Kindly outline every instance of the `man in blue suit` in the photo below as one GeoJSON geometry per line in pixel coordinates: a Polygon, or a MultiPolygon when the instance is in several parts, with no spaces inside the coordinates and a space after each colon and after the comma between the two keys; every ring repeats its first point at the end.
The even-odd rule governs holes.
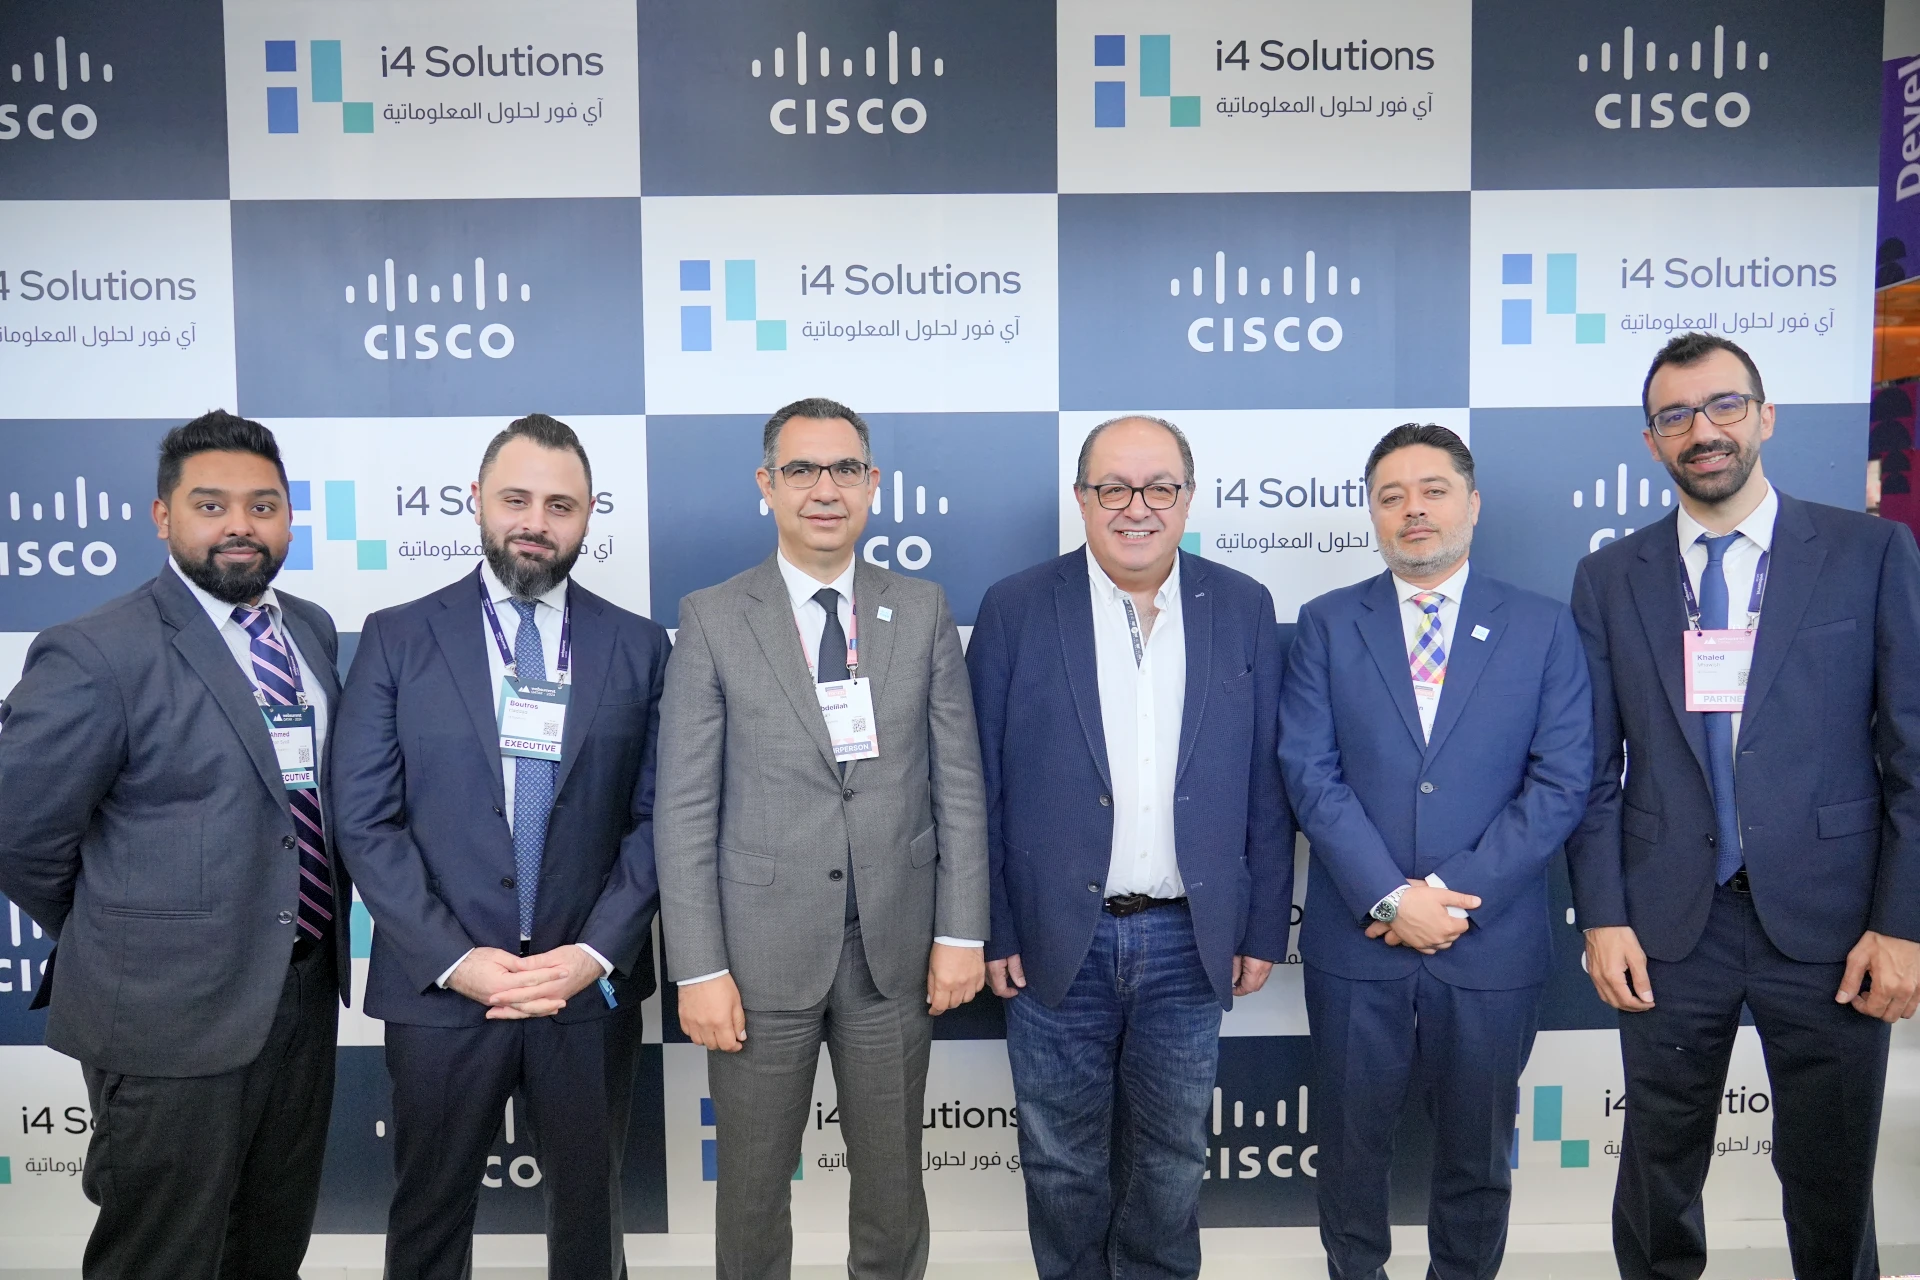
{"type": "Polygon", "coordinates": [[[386,1022],[386,1057],[394,1088],[396,1192],[389,1219],[386,1273],[397,1280],[454,1280],[468,1275],[479,1186],[507,1099],[520,1090],[547,1197],[549,1270],[557,1277],[624,1276],[620,1182],[642,999],[654,989],[649,927],[658,902],[651,823],[658,704],[669,646],[663,629],[569,582],[595,500],[588,460],[574,431],[544,414],[518,419],[488,445],[473,492],[486,558],[479,568],[438,593],[368,617],[342,701],[334,746],[340,848],[375,921],[366,1010],[386,1022]]]}
{"type": "Polygon", "coordinates": [[[1576,574],[1573,603],[1594,681],[1597,761],[1587,817],[1569,847],[1569,869],[1592,982],[1619,1017],[1628,1106],[1612,1223],[1616,1258],[1627,1280],[1693,1280],[1707,1263],[1702,1201],[1730,1054],[1746,1005],[1764,1049],[1772,1095],[1773,1149],[1795,1275],[1802,1280],[1861,1280],[1879,1275],[1873,1212],[1873,1175],[1891,1023],[1913,1015],[1920,1000],[1920,553],[1905,525],[1785,496],[1766,481],[1760,452],[1776,421],[1754,361],[1732,341],[1697,332],[1673,338],[1655,357],[1642,390],[1650,453],[1671,473],[1681,498],[1675,513],[1586,557],[1576,574]]]}
{"type": "Polygon", "coordinates": [[[1041,1278],[1196,1277],[1201,1266],[1197,1218],[1222,1009],[1259,988],[1286,953],[1291,905],[1293,831],[1275,754],[1281,660],[1272,597],[1256,580],[1178,550],[1193,492],[1193,461],[1186,439],[1170,422],[1131,416],[1097,426],[1083,444],[1073,491],[1086,526],[1087,546],[994,585],[983,600],[968,652],[986,785],[991,897],[990,983],[1005,1005],[1032,1245],[1041,1278]]]}
{"type": "Polygon", "coordinates": [[[1365,471],[1370,510],[1387,572],[1315,599],[1302,609],[1283,692],[1280,751],[1289,793],[1312,853],[1301,945],[1316,1083],[1320,1228],[1333,1280],[1381,1278],[1390,1250],[1388,1178],[1394,1132],[1411,1086],[1418,1080],[1436,1135],[1429,1221],[1430,1275],[1447,1280],[1494,1277],[1504,1254],[1519,1077],[1530,1053],[1551,952],[1546,865],[1578,823],[1585,804],[1592,751],[1590,689],[1577,633],[1567,607],[1470,570],[1468,554],[1480,507],[1471,452],[1452,430],[1410,423],[1393,429],[1374,447],[1365,471]]]}

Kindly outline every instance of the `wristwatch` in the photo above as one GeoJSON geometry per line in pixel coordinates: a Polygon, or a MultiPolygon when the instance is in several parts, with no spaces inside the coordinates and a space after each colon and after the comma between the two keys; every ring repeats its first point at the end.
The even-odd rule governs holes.
{"type": "Polygon", "coordinates": [[[1400,902],[1409,887],[1403,884],[1379,901],[1369,913],[1374,920],[1384,923],[1392,923],[1397,917],[1400,902]]]}

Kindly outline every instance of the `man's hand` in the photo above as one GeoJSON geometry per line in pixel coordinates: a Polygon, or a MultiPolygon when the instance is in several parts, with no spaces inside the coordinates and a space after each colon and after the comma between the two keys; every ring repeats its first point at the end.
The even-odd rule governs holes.
{"type": "Polygon", "coordinates": [[[1836,1002],[1850,1004],[1860,1013],[1891,1023],[1914,1016],[1920,1005],[1920,943],[1868,931],[1850,951],[1836,1002]],[[1863,975],[1871,979],[1872,991],[1861,992],[1863,975]]]}
{"type": "Polygon", "coordinates": [[[1027,985],[1020,956],[1014,953],[1003,960],[987,961],[986,966],[989,983],[994,995],[1008,999],[1015,997],[1027,985]]]}
{"type": "Polygon", "coordinates": [[[1233,959],[1233,982],[1232,991],[1235,996],[1248,996],[1260,990],[1266,982],[1274,966],[1273,962],[1249,956],[1236,955],[1233,959]]]}
{"type": "Polygon", "coordinates": [[[743,1048],[746,1035],[744,1012],[737,986],[730,973],[697,983],[679,986],[677,990],[681,1027],[690,1039],[708,1049],[726,1052],[738,1052],[743,1048]]]}
{"type": "Polygon", "coordinates": [[[927,996],[931,1014],[937,1016],[973,999],[986,983],[986,972],[983,947],[957,947],[935,942],[930,957],[927,984],[927,996]]]}
{"type": "Polygon", "coordinates": [[[501,1003],[496,997],[535,984],[553,981],[563,976],[564,970],[550,962],[537,967],[530,967],[534,957],[522,957],[496,948],[476,947],[463,959],[448,978],[447,986],[460,994],[489,1007],[489,1018],[494,1016],[495,1007],[501,1003]]]}
{"type": "Polygon", "coordinates": [[[1647,958],[1633,929],[1628,926],[1594,927],[1585,931],[1587,970],[1599,997],[1607,1004],[1621,1011],[1644,1012],[1654,1008],[1654,999],[1648,972],[1647,958]]]}
{"type": "Polygon", "coordinates": [[[488,1020],[506,1020],[550,1016],[562,1010],[571,998],[603,976],[605,972],[599,962],[578,945],[568,944],[548,952],[521,958],[520,982],[512,989],[496,992],[489,1000],[488,1020]]]}
{"type": "Polygon", "coordinates": [[[1450,890],[1436,889],[1423,880],[1409,879],[1407,892],[1402,896],[1395,920],[1390,925],[1375,920],[1367,926],[1366,933],[1369,938],[1384,938],[1389,945],[1407,945],[1429,955],[1448,948],[1470,927],[1469,919],[1451,916],[1446,909],[1451,906],[1470,911],[1482,905],[1479,897],[1450,890]]]}

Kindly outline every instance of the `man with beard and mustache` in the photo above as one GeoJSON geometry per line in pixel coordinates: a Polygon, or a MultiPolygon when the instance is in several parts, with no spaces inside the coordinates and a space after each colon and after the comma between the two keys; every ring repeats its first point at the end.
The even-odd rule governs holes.
{"type": "Polygon", "coordinates": [[[1312,854],[1300,944],[1316,1077],[1314,1120],[1321,1233],[1333,1278],[1378,1276],[1390,1253],[1388,1181],[1394,1135],[1409,1094],[1425,1095],[1435,1140],[1428,1224],[1432,1276],[1490,1278],[1498,1272],[1506,1241],[1518,1080],[1529,1056],[1551,953],[1547,865],[1581,819],[1592,767],[1592,706],[1584,655],[1568,607],[1470,570],[1468,554],[1481,503],[1470,450],[1450,429],[1410,423],[1387,433],[1365,466],[1370,509],[1387,572],[1320,597],[1303,607],[1282,690],[1279,752],[1289,793],[1312,854]]]}
{"type": "Polygon", "coordinates": [[[1873,1175],[1891,1027],[1920,1002],[1920,559],[1905,525],[1792,498],[1769,485],[1760,460],[1776,419],[1750,355],[1719,336],[1691,333],[1674,338],[1655,357],[1643,386],[1647,446],[1681,491],[1677,512],[1584,558],[1575,577],[1573,604],[1593,675],[1597,757],[1587,818],[1567,848],[1577,919],[1585,931],[1588,971],[1602,999],[1618,1010],[1628,1106],[1613,1215],[1614,1252],[1623,1277],[1689,1280],[1707,1263],[1701,1192],[1710,1168],[1719,1103],[1744,1003],[1765,1053],[1772,1096],[1773,1146],[1794,1273],[1803,1280],[1877,1277],[1873,1175]]]}
{"type": "Polygon", "coordinates": [[[448,1280],[468,1274],[480,1186],[505,1105],[519,1091],[546,1202],[549,1268],[554,1277],[623,1276],[621,1179],[642,1000],[655,989],[649,930],[657,904],[652,813],[657,711],[669,646],[664,630],[571,582],[595,502],[587,453],[569,426],[541,413],[516,420],[490,442],[471,492],[486,557],[475,571],[428,597],[369,616],[341,703],[336,743],[339,844],[375,923],[366,1010],[386,1022],[385,1055],[392,1080],[396,1186],[387,1235],[387,1275],[398,1280],[448,1280]]]}
{"type": "Polygon", "coordinates": [[[94,1122],[81,1187],[101,1209],[84,1254],[83,1275],[295,1280],[314,1222],[333,1088],[338,1003],[348,988],[347,881],[335,856],[329,721],[338,699],[335,624],[323,609],[271,587],[292,540],[289,490],[275,437],[259,424],[217,410],[170,432],[161,444],[153,517],[170,564],[136,590],[35,637],[20,681],[0,710],[0,890],[58,940],[32,1007],[51,1006],[45,1042],[81,1062],[94,1122]]]}

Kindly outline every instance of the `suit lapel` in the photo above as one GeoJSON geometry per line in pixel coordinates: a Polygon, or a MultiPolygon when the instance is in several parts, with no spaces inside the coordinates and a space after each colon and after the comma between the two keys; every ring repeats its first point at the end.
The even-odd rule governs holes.
{"type": "Polygon", "coordinates": [[[1055,598],[1058,629],[1070,689],[1089,750],[1110,793],[1112,788],[1100,703],[1090,580],[1086,565],[1086,552],[1082,550],[1062,558],[1055,598]]]}
{"type": "MultiPolygon", "coordinates": [[[[1762,605],[1762,619],[1755,638],[1755,650],[1746,697],[1742,729],[1744,737],[1753,723],[1752,716],[1764,712],[1766,695],[1784,665],[1793,638],[1809,604],[1825,560],[1825,551],[1819,547],[1814,527],[1801,502],[1781,493],[1769,558],[1769,569],[1762,605]]],[[[1745,606],[1742,601],[1731,614],[1738,618],[1745,606]]]]}
{"type": "Polygon", "coordinates": [[[233,727],[271,795],[284,807],[287,803],[285,789],[263,716],[255,699],[253,686],[198,600],[169,565],[155,579],[155,596],[166,622],[175,629],[173,644],[204,683],[233,727]]]}
{"type": "Polygon", "coordinates": [[[1412,680],[1404,629],[1391,572],[1382,572],[1362,598],[1364,610],[1357,620],[1359,631],[1378,668],[1389,693],[1417,749],[1425,754],[1428,744],[1422,729],[1412,687],[1412,680]]]}
{"type": "Polygon", "coordinates": [[[429,625],[447,661],[454,683],[491,767],[488,771],[496,807],[505,807],[504,786],[494,690],[489,687],[490,667],[485,650],[484,624],[480,616],[480,574],[477,570],[441,593],[442,610],[429,616],[429,625]]]}
{"type": "Polygon", "coordinates": [[[807,666],[785,582],[773,557],[767,558],[745,586],[751,600],[746,611],[748,623],[766,659],[798,718],[815,742],[827,766],[840,776],[811,675],[807,666]]]}
{"type": "Polygon", "coordinates": [[[572,623],[569,673],[571,683],[562,746],[562,756],[556,778],[555,796],[560,793],[577,761],[602,698],[612,659],[614,629],[606,617],[602,600],[569,581],[568,594],[572,623]]]}
{"type": "MultiPolygon", "coordinates": [[[[1496,580],[1470,573],[1458,607],[1440,700],[1437,706],[1433,729],[1426,747],[1426,759],[1433,759],[1457,721],[1501,640],[1506,622],[1501,613],[1506,596],[1496,580]],[[1484,628],[1484,638],[1476,638],[1475,628],[1484,628]]],[[[1410,669],[1407,684],[1411,688],[1410,669]]]]}
{"type": "MultiPolygon", "coordinates": [[[[884,697],[893,651],[896,628],[893,621],[880,621],[877,612],[884,603],[891,583],[888,575],[857,560],[854,581],[854,603],[857,622],[858,652],[858,677],[870,681],[872,703],[877,717],[884,697]]],[[[845,776],[850,778],[863,762],[849,761],[845,776]]]]}
{"type": "Polygon", "coordinates": [[[1181,598],[1186,656],[1186,678],[1176,782],[1182,777],[1194,752],[1212,681],[1213,600],[1207,589],[1207,569],[1205,560],[1180,552],[1181,598]]]}
{"type": "Polygon", "coordinates": [[[1673,713],[1709,786],[1704,726],[1699,716],[1685,711],[1682,638],[1686,625],[1676,513],[1655,524],[1645,538],[1631,576],[1632,592],[1655,667],[1673,713]]]}

